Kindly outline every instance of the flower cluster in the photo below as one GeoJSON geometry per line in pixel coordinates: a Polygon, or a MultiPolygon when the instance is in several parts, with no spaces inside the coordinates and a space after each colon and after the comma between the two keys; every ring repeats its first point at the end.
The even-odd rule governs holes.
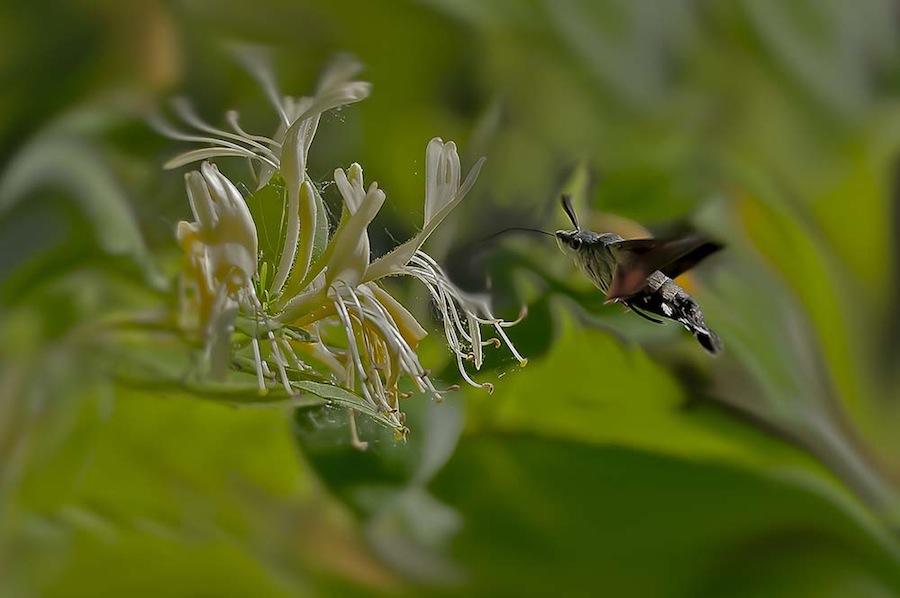
{"type": "Polygon", "coordinates": [[[423,243],[472,188],[485,159],[480,159],[463,180],[456,145],[436,138],[427,143],[424,220],[421,231],[386,255],[372,261],[367,228],[387,198],[375,182],[366,186],[359,164],[334,171],[334,182],[343,200],[343,211],[334,233],[317,184],[307,175],[306,163],[322,113],[367,98],[371,85],[354,79],[360,66],[344,58],[328,69],[313,97],[281,97],[267,69],[256,71],[281,121],[272,138],[248,133],[241,126],[236,112],[227,113],[228,131],[204,123],[184,100],[175,103],[176,114],[194,131],[185,133],[159,120],[158,129],[173,139],[201,143],[204,147],[181,154],[166,164],[167,169],[201,161],[200,170],[186,174],[186,187],[195,222],[180,222],[176,232],[186,260],[182,280],[182,326],[203,338],[207,366],[214,375],[236,367],[255,374],[260,394],[276,386],[293,396],[300,380],[323,380],[357,394],[368,408],[384,417],[399,430],[404,430],[400,399],[409,395],[400,390],[401,380],[407,377],[418,391],[438,399],[450,389],[437,388],[419,359],[416,348],[427,332],[379,282],[389,276],[410,275],[426,286],[442,317],[444,334],[467,384],[490,389],[490,384],[476,382],[467,370],[467,362],[480,369],[485,346],[505,344],[521,365],[525,363],[503,330],[513,324],[494,317],[486,299],[464,293],[450,281],[438,263],[422,250],[423,243]],[[244,157],[250,162],[255,188],[252,197],[271,203],[283,223],[277,255],[267,255],[259,249],[263,230],[243,195],[209,160],[221,157],[244,157]],[[483,328],[493,329],[495,336],[483,337],[483,328]]]}

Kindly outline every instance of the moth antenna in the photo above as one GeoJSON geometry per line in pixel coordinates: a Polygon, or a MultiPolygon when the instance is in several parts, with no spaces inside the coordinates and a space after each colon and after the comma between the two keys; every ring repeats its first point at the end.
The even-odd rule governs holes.
{"type": "Polygon", "coordinates": [[[532,232],[552,237],[556,236],[551,232],[539,229],[526,227],[509,227],[507,228],[492,234],[482,239],[480,242],[484,242],[510,232],[515,232],[519,231],[524,232],[532,232]]]}
{"type": "Polygon", "coordinates": [[[580,231],[580,227],[578,223],[576,214],[572,205],[572,199],[571,195],[567,194],[562,194],[561,201],[563,209],[575,228],[575,229],[580,231]]]}

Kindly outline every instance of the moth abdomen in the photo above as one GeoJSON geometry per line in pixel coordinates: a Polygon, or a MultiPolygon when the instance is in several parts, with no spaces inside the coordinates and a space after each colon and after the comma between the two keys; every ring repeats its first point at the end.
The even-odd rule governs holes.
{"type": "Polygon", "coordinates": [[[676,283],[667,278],[657,286],[651,284],[645,292],[624,302],[630,307],[645,311],[682,324],[687,330],[691,332],[704,349],[713,354],[719,353],[723,347],[720,339],[706,324],[702,311],[696,301],[676,283]]]}

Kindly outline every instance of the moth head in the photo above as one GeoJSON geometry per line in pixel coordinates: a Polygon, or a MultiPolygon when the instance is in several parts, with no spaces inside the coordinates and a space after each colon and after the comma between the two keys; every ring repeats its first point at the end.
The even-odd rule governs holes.
{"type": "Polygon", "coordinates": [[[570,195],[566,194],[561,196],[561,204],[564,211],[574,226],[574,230],[558,230],[555,234],[559,248],[564,254],[571,255],[576,254],[582,247],[584,243],[582,232],[578,223],[577,218],[572,205],[572,199],[570,195]]]}
{"type": "Polygon", "coordinates": [[[582,248],[586,241],[584,232],[579,230],[558,230],[555,234],[558,246],[563,253],[567,255],[573,255],[578,253],[582,248]]]}

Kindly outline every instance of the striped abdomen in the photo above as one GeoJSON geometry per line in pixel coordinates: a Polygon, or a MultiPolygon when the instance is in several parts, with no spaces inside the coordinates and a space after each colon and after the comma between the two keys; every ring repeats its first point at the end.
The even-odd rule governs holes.
{"type": "Polygon", "coordinates": [[[722,343],[716,334],[707,326],[702,312],[698,304],[674,281],[657,271],[649,278],[647,290],[625,301],[629,307],[647,312],[681,323],[698,341],[709,352],[715,354],[722,350],[722,343]]]}

